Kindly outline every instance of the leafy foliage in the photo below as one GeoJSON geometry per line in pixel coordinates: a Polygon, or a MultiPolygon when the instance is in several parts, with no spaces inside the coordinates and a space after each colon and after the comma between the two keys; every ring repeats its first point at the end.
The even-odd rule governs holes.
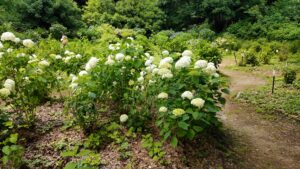
{"type": "Polygon", "coordinates": [[[89,0],[86,5],[84,9],[83,19],[89,24],[94,25],[108,23],[116,27],[121,28],[125,27],[126,28],[140,28],[144,29],[149,32],[154,32],[159,30],[161,25],[163,21],[164,15],[160,9],[159,9],[156,4],[158,2],[151,0],[140,1],[136,0],[123,0],[119,1],[107,0],[89,0]]]}

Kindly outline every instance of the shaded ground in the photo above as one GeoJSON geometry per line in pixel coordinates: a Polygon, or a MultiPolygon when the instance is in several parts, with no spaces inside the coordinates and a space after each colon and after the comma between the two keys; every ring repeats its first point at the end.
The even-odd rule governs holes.
{"type": "Polygon", "coordinates": [[[262,116],[255,112],[255,108],[248,105],[239,104],[234,101],[234,97],[238,97],[239,93],[246,89],[253,88],[266,84],[266,82],[261,78],[248,73],[240,72],[226,69],[226,67],[234,63],[230,60],[226,59],[221,65],[221,69],[224,74],[230,77],[231,81],[231,94],[228,98],[228,101],[223,112],[219,115],[225,126],[230,129],[231,134],[235,136],[240,146],[235,148],[242,155],[243,163],[243,168],[256,168],[263,169],[267,168],[278,169],[295,169],[300,168],[300,125],[283,119],[274,121],[264,120],[262,116]]]}

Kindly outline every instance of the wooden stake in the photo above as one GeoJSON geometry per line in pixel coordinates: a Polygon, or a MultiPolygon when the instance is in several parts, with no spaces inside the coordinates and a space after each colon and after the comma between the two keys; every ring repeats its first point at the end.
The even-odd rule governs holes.
{"type": "Polygon", "coordinates": [[[276,74],[275,70],[273,70],[273,74],[272,87],[272,94],[274,94],[275,82],[275,74],[276,74]]]}

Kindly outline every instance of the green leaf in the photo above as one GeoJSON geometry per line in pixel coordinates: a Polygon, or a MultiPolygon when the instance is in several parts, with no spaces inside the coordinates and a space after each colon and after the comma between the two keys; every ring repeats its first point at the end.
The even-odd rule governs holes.
{"type": "Polygon", "coordinates": [[[230,94],[230,90],[227,88],[223,88],[225,89],[221,89],[221,90],[223,93],[230,94]]]}
{"type": "Polygon", "coordinates": [[[163,141],[167,140],[170,136],[171,135],[171,131],[169,131],[166,133],[165,134],[163,138],[163,141]]]}
{"type": "Polygon", "coordinates": [[[158,126],[162,126],[161,125],[163,122],[163,120],[158,120],[157,122],[156,120],[156,125],[158,126]]]}
{"type": "Polygon", "coordinates": [[[220,108],[211,103],[210,104],[206,104],[206,108],[208,112],[214,112],[215,113],[220,111],[220,108]]]}
{"type": "Polygon", "coordinates": [[[75,147],[73,150],[65,151],[60,154],[62,157],[72,157],[76,155],[79,148],[80,147],[76,146],[75,147]]]}
{"type": "Polygon", "coordinates": [[[172,136],[171,143],[171,144],[174,148],[177,147],[178,143],[178,139],[174,136],[173,138],[172,136]]]}
{"type": "Polygon", "coordinates": [[[180,121],[178,124],[179,127],[185,130],[188,130],[189,124],[185,123],[187,122],[180,121]]]}
{"type": "Polygon", "coordinates": [[[221,101],[219,102],[224,105],[226,103],[226,99],[222,97],[221,97],[217,100],[221,101]]]}
{"type": "Polygon", "coordinates": [[[187,134],[187,136],[191,141],[195,136],[196,134],[194,130],[192,129],[190,129],[187,134]]]}
{"type": "Polygon", "coordinates": [[[4,156],[2,159],[4,165],[6,165],[7,164],[9,160],[9,156],[4,156]]]}
{"type": "Polygon", "coordinates": [[[9,138],[9,141],[14,144],[16,144],[18,139],[18,134],[17,133],[15,134],[11,134],[9,138]]]}
{"type": "Polygon", "coordinates": [[[9,155],[11,151],[10,152],[10,147],[9,146],[5,146],[2,148],[2,152],[7,155],[9,155]]]}
{"type": "Polygon", "coordinates": [[[182,120],[185,121],[189,119],[189,115],[185,114],[185,116],[184,114],[182,120]]]}
{"type": "Polygon", "coordinates": [[[81,156],[85,156],[93,152],[90,150],[84,149],[82,150],[76,155],[81,156]]]}
{"type": "Polygon", "coordinates": [[[199,126],[193,126],[193,128],[196,132],[200,132],[203,131],[203,128],[199,126]]]}
{"type": "Polygon", "coordinates": [[[200,113],[198,111],[194,111],[193,113],[192,111],[192,115],[194,119],[194,120],[198,120],[200,117],[200,113]]]}
{"type": "Polygon", "coordinates": [[[69,164],[68,162],[64,168],[65,169],[76,169],[77,165],[77,164],[73,162],[69,162],[69,164]]]}

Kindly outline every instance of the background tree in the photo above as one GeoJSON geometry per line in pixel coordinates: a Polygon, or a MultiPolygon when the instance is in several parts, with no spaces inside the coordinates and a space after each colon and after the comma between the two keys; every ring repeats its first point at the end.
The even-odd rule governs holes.
{"type": "Polygon", "coordinates": [[[0,9],[5,10],[4,15],[1,14],[0,18],[0,22],[4,23],[5,22],[11,22],[14,26],[22,31],[24,31],[30,28],[35,28],[39,27],[47,29],[53,24],[57,23],[62,25],[71,30],[75,30],[82,25],[81,16],[81,12],[76,3],[72,0],[15,0],[11,1],[5,0],[0,2],[0,9]]]}
{"type": "Polygon", "coordinates": [[[145,29],[148,33],[158,31],[161,27],[164,21],[164,14],[158,6],[156,0],[142,0],[144,1],[136,0],[121,0],[117,1],[111,0],[89,0],[84,8],[84,12],[83,17],[84,21],[90,25],[99,25],[104,23],[108,23],[116,27],[121,28],[125,27],[126,28],[140,28],[145,29]]]}

